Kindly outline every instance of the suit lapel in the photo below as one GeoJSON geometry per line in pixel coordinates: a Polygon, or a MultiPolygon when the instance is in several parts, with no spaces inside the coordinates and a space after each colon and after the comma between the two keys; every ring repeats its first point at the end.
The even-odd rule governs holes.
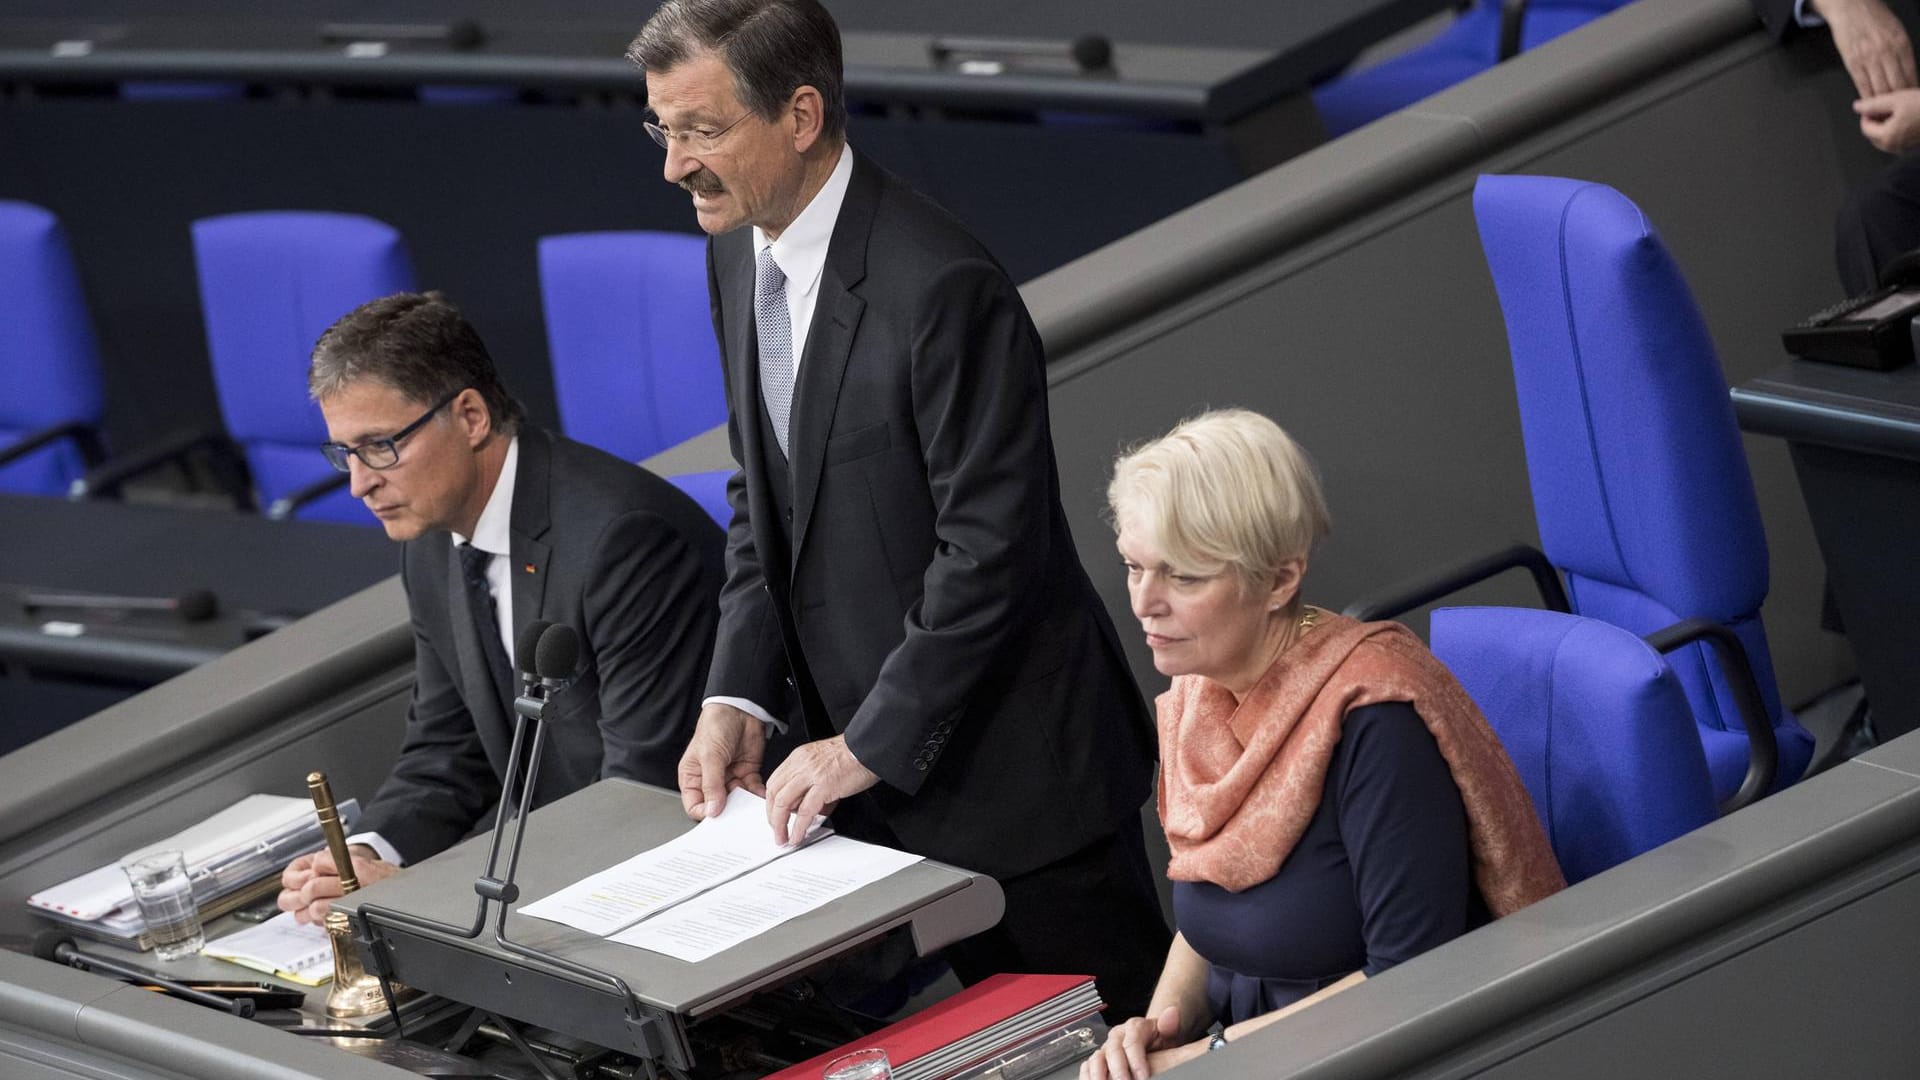
{"type": "Polygon", "coordinates": [[[505,730],[509,722],[501,688],[495,682],[479,635],[479,624],[483,616],[476,616],[463,574],[460,559],[455,554],[449,559],[447,589],[463,700],[481,732],[505,730]]]}
{"type": "Polygon", "coordinates": [[[799,366],[789,444],[789,463],[793,478],[794,537],[792,546],[794,565],[798,564],[818,490],[827,445],[843,379],[866,301],[852,291],[865,277],[865,255],[879,193],[878,169],[856,153],[853,172],[833,233],[803,356],[799,366]]]}
{"type": "MultiPolygon", "coordinates": [[[[519,459],[510,518],[510,576],[513,607],[514,641],[517,646],[522,629],[542,615],[545,585],[550,575],[550,546],[542,539],[550,526],[551,500],[552,442],[545,431],[528,426],[520,431],[519,459]]],[[[516,669],[526,664],[531,658],[512,657],[516,669]]]]}

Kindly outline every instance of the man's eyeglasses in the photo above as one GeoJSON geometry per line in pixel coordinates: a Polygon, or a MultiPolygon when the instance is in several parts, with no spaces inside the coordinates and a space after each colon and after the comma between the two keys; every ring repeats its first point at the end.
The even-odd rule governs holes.
{"type": "Polygon", "coordinates": [[[350,457],[356,457],[367,467],[376,470],[385,470],[393,467],[399,463],[399,444],[424,425],[437,413],[467,389],[463,388],[444,397],[417,419],[392,435],[370,439],[354,446],[333,442],[323,444],[320,449],[332,467],[341,473],[350,472],[350,457]]]}
{"type": "Polygon", "coordinates": [[[684,131],[673,131],[651,120],[645,121],[644,126],[651,138],[663,149],[670,148],[670,142],[678,142],[687,153],[699,155],[712,152],[721,138],[736,127],[753,112],[750,110],[718,131],[704,126],[696,126],[684,131]]]}

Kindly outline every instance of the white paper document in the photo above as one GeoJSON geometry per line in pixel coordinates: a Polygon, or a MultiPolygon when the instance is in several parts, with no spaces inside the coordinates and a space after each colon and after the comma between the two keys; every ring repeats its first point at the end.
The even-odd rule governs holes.
{"type": "Polygon", "coordinates": [[[284,912],[269,920],[210,942],[203,949],[204,954],[303,983],[317,986],[331,979],[333,960],[330,940],[325,930],[317,924],[300,925],[291,913],[284,912]]]}
{"type": "MultiPolygon", "coordinates": [[[[743,789],[729,793],[722,815],[703,821],[682,835],[521,908],[519,913],[568,925],[602,936],[610,935],[675,904],[794,851],[775,843],[763,799],[743,789]]],[[[808,835],[818,835],[823,827],[818,821],[808,835]]]]}
{"type": "Polygon", "coordinates": [[[832,835],[797,850],[787,849],[784,856],[613,936],[612,940],[669,955],[695,963],[921,860],[920,856],[832,835]]]}

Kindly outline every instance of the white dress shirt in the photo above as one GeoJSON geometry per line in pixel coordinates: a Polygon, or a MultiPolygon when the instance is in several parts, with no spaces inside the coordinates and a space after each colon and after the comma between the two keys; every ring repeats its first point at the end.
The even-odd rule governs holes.
{"type": "MultiPolygon", "coordinates": [[[[500,475],[476,523],[472,538],[449,532],[457,561],[459,546],[470,542],[478,549],[491,555],[485,571],[497,616],[497,627],[510,667],[514,662],[513,617],[510,556],[510,525],[518,458],[518,436],[509,440],[500,475]]],[[[382,860],[397,865],[405,865],[397,850],[377,832],[355,834],[346,839],[349,844],[365,844],[373,848],[382,860]]]]}
{"type": "MultiPolygon", "coordinates": [[[[799,378],[798,373],[819,294],[819,287],[833,232],[850,182],[853,161],[851,147],[844,143],[838,160],[827,181],[776,240],[770,242],[761,227],[751,227],[755,254],[767,249],[785,277],[785,289],[792,334],[797,410],[799,378]]],[[[706,698],[702,705],[717,703],[734,706],[783,732],[786,725],[760,705],[744,698],[719,695],[706,698]]]]}

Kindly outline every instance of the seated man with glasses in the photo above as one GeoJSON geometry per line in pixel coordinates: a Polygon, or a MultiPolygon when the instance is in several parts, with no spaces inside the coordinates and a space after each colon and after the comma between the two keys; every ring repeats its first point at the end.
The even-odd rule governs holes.
{"type": "MultiPolygon", "coordinates": [[[[402,573],[415,641],[416,678],[399,760],[367,807],[352,843],[359,882],[369,883],[454,844],[481,823],[498,798],[509,755],[518,679],[512,653],[519,632],[536,619],[570,625],[581,634],[581,657],[572,684],[551,698],[535,796],[543,804],[605,777],[629,778],[671,788],[703,692],[717,619],[724,536],[703,510],[675,487],[632,464],[526,423],[472,325],[439,293],[385,296],[348,313],[323,335],[313,351],[308,384],[333,440],[320,449],[393,538],[403,542],[402,573]]],[[[321,921],[341,886],[332,859],[323,852],[294,861],[283,874],[279,906],[305,922],[321,921]]]]}

